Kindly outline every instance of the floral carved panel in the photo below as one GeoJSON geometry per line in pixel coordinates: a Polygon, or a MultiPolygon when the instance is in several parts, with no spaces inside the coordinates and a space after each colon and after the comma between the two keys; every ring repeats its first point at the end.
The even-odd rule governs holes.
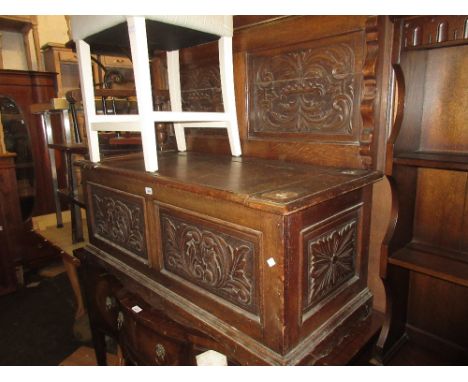
{"type": "Polygon", "coordinates": [[[350,34],[343,37],[337,37],[314,41],[312,44],[251,54],[249,58],[250,86],[249,118],[250,122],[249,134],[255,136],[280,134],[299,135],[321,135],[339,137],[343,140],[355,140],[359,129],[357,115],[359,113],[358,100],[360,92],[361,71],[362,48],[359,42],[359,34],[350,34]]]}
{"type": "Polygon", "coordinates": [[[317,236],[313,235],[306,236],[304,242],[304,246],[307,264],[306,271],[306,284],[307,292],[304,298],[304,307],[307,308],[315,304],[327,296],[356,274],[355,264],[356,254],[357,219],[353,218],[317,236]]]}
{"type": "Polygon", "coordinates": [[[256,285],[254,263],[256,255],[256,247],[255,243],[230,231],[226,231],[221,227],[215,229],[200,222],[174,216],[166,212],[162,212],[160,216],[162,235],[162,244],[165,269],[178,276],[250,312],[256,312],[256,285]]]}
{"type": "Polygon", "coordinates": [[[143,203],[137,198],[123,193],[115,192],[100,187],[92,186],[90,192],[92,204],[92,233],[94,237],[124,251],[140,258],[147,259],[147,254],[145,237],[144,216],[143,203]]]}

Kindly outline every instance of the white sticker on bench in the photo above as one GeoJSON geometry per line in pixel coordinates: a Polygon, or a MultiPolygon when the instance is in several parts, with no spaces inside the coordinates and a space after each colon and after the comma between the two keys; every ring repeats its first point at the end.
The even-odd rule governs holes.
{"type": "Polygon", "coordinates": [[[276,265],[276,264],[275,260],[271,257],[272,258],[267,259],[267,263],[269,267],[272,267],[276,265]]]}

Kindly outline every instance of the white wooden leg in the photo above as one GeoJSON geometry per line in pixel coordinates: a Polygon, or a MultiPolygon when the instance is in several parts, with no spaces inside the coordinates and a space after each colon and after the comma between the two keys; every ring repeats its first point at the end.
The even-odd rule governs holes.
{"type": "Polygon", "coordinates": [[[155,129],[153,115],[154,108],[153,107],[150,72],[145,18],[140,16],[127,17],[127,20],[132,57],[136,91],[140,121],[141,132],[143,151],[146,171],[152,172],[158,170],[157,151],[155,129]]]}
{"type": "Polygon", "coordinates": [[[90,160],[93,162],[100,162],[100,157],[98,136],[98,132],[92,129],[92,123],[96,113],[95,112],[94,94],[92,68],[90,49],[89,45],[84,40],[78,40],[76,43],[77,54],[79,65],[79,71],[83,105],[88,142],[90,160]]]}
{"type": "Polygon", "coordinates": [[[219,50],[219,61],[221,85],[224,109],[228,119],[227,127],[231,153],[234,156],[241,156],[242,152],[241,147],[237,120],[234,85],[233,65],[232,44],[232,37],[221,37],[218,44],[219,50]]]}
{"type": "MultiPolygon", "coordinates": [[[[173,51],[167,52],[168,81],[169,89],[169,93],[171,105],[171,112],[182,112],[181,86],[180,81],[180,76],[179,51],[173,51]]],[[[185,131],[183,125],[180,123],[174,123],[174,129],[176,137],[177,146],[179,151],[186,151],[185,131]]]]}

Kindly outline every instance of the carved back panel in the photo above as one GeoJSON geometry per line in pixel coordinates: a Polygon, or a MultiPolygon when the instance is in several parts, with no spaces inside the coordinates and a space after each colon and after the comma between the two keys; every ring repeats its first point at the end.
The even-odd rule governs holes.
{"type": "MultiPolygon", "coordinates": [[[[256,24],[240,25],[234,32],[234,69],[237,111],[243,152],[245,156],[279,159],[340,167],[363,168],[375,168],[379,129],[376,125],[380,118],[377,91],[377,78],[380,40],[385,37],[379,26],[379,18],[359,16],[346,17],[330,16],[293,16],[277,18],[256,24]]],[[[186,102],[204,110],[219,110],[221,106],[214,73],[206,63],[211,59],[213,65],[217,65],[217,49],[202,47],[205,56],[192,52],[183,56],[183,63],[188,70],[182,75],[183,83],[195,87],[196,91],[185,90],[186,102]],[[204,58],[200,73],[196,69],[196,59],[204,58]],[[208,87],[200,86],[202,79],[208,87]]],[[[223,131],[209,132],[205,131],[188,136],[188,150],[231,153],[223,131]]]]}
{"type": "Polygon", "coordinates": [[[320,138],[332,142],[348,141],[357,142],[360,123],[359,113],[354,112],[359,109],[362,57],[362,35],[358,32],[341,36],[322,39],[299,45],[259,51],[248,55],[249,87],[249,137],[265,137],[278,138],[283,137],[299,140],[316,140],[320,138]]]}

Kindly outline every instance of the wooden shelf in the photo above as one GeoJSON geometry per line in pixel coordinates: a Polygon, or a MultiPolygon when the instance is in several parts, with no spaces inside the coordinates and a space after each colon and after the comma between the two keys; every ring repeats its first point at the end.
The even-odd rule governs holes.
{"type": "Polygon", "coordinates": [[[404,247],[393,254],[389,257],[388,262],[394,265],[417,272],[467,287],[468,287],[468,263],[451,258],[438,255],[427,252],[406,247],[404,247]]]}
{"type": "Polygon", "coordinates": [[[441,152],[426,152],[421,151],[417,152],[409,152],[397,153],[392,163],[399,165],[403,165],[417,167],[436,168],[449,170],[468,171],[468,154],[441,152]]]}
{"type": "Polygon", "coordinates": [[[64,143],[52,143],[48,145],[49,146],[47,147],[61,151],[65,151],[70,152],[76,154],[86,154],[88,153],[88,149],[87,145],[80,143],[70,143],[72,144],[64,143]]]}
{"type": "MultiPolygon", "coordinates": [[[[20,113],[2,113],[4,112],[0,113],[1,117],[10,121],[12,120],[16,120],[20,121],[24,120],[24,116],[20,113]]],[[[5,121],[4,122],[5,124],[5,121]]]]}
{"type": "Polygon", "coordinates": [[[136,97],[136,91],[133,87],[132,89],[95,89],[95,96],[98,97],[110,97],[123,98],[136,97]]]}

